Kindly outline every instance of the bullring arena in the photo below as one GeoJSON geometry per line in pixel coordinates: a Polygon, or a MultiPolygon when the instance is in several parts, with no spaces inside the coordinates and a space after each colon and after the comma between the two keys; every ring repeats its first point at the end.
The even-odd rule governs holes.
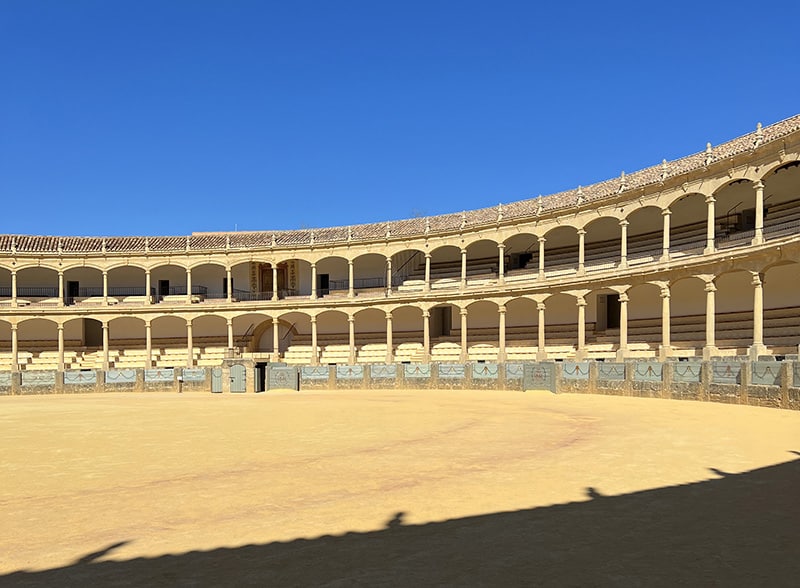
{"type": "Polygon", "coordinates": [[[798,284],[800,277],[800,115],[680,159],[558,194],[442,216],[310,230],[194,234],[180,237],[72,237],[0,236],[0,390],[1,398],[0,585],[115,584],[403,585],[408,584],[793,584],[800,573],[796,549],[800,519],[800,388],[798,284]]]}

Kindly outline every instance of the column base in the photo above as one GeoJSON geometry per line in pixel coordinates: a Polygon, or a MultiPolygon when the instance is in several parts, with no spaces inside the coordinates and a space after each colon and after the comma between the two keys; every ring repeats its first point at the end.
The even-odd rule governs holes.
{"type": "Polygon", "coordinates": [[[281,362],[280,361],[280,356],[279,352],[274,352],[270,354],[270,362],[277,363],[281,362]]]}
{"type": "Polygon", "coordinates": [[[711,254],[715,253],[715,248],[713,247],[705,247],[703,251],[703,253],[704,255],[711,254]]]}
{"type": "Polygon", "coordinates": [[[760,245],[764,243],[764,240],[763,235],[759,236],[760,235],[756,235],[751,241],[751,245],[760,245]]]}
{"type": "Polygon", "coordinates": [[[748,349],[748,355],[751,361],[757,361],[759,356],[771,355],[767,348],[764,344],[752,344],[748,349]]]}
{"type": "Polygon", "coordinates": [[[587,359],[588,357],[588,351],[585,349],[577,349],[576,352],[575,357],[576,361],[583,361],[587,359]]]}
{"type": "Polygon", "coordinates": [[[621,362],[625,360],[628,356],[629,350],[627,347],[623,347],[618,349],[615,354],[615,358],[617,362],[621,362]]]}
{"type": "Polygon", "coordinates": [[[707,345],[703,347],[702,352],[703,360],[706,361],[710,360],[712,357],[717,356],[719,352],[718,348],[714,345],[707,345]]]}
{"type": "Polygon", "coordinates": [[[668,263],[670,260],[670,256],[668,253],[664,253],[659,259],[660,262],[663,263],[668,263]]]}
{"type": "Polygon", "coordinates": [[[536,356],[537,361],[543,361],[547,360],[547,353],[545,349],[541,349],[537,351],[536,356]]]}
{"type": "Polygon", "coordinates": [[[668,358],[672,356],[673,350],[672,346],[659,345],[658,353],[658,357],[660,361],[664,361],[668,358]]]}

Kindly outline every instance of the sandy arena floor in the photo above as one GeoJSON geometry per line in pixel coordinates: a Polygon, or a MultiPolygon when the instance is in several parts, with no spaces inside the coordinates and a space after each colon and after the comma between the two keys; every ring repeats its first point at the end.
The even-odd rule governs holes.
{"type": "Polygon", "coordinates": [[[501,392],[355,391],[245,395],[143,395],[123,394],[0,398],[0,585],[336,585],[674,585],[683,581],[695,585],[798,585],[800,565],[800,413],[740,406],[617,397],[501,392]]]}

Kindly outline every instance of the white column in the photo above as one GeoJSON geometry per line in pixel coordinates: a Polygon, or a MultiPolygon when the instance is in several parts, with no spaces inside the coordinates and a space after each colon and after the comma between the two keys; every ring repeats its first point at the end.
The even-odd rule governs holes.
{"type": "Polygon", "coordinates": [[[193,367],[194,362],[193,351],[193,334],[192,321],[187,319],[186,329],[187,327],[187,367],[193,367]]]}
{"type": "Polygon", "coordinates": [[[280,354],[279,319],[275,317],[273,319],[273,361],[278,362],[280,359],[280,354]]]}
{"type": "Polygon", "coordinates": [[[578,274],[581,275],[585,273],[585,241],[586,229],[579,229],[577,232],[579,238],[578,265],[578,274]]]}
{"type": "Polygon", "coordinates": [[[707,205],[707,234],[706,245],[704,253],[713,253],[715,249],[715,199],[712,195],[708,195],[705,200],[707,205]]]}
{"type": "Polygon", "coordinates": [[[317,291],[317,272],[316,263],[311,263],[311,294],[310,298],[313,300],[317,299],[318,296],[317,291]]]}
{"type": "Polygon", "coordinates": [[[543,237],[539,237],[538,241],[539,245],[538,275],[539,279],[545,279],[545,245],[546,239],[543,237]]]}
{"type": "Polygon", "coordinates": [[[64,276],[63,271],[58,271],[58,296],[59,300],[58,302],[58,306],[62,307],[65,305],[64,300],[64,276]]]}
{"type": "Polygon", "coordinates": [[[498,284],[503,286],[504,282],[504,251],[505,245],[502,243],[498,243],[498,284]]]}
{"type": "Polygon", "coordinates": [[[628,307],[629,297],[627,293],[624,292],[619,295],[620,309],[620,332],[619,347],[617,353],[617,360],[620,361],[626,357],[628,352],[628,307]]]}
{"type": "Polygon", "coordinates": [[[460,312],[461,318],[461,361],[465,363],[468,359],[468,347],[467,349],[468,341],[467,332],[468,322],[467,318],[468,312],[466,308],[462,308],[460,312]]]}
{"type": "Polygon", "coordinates": [[[108,305],[108,272],[104,270],[102,274],[103,280],[103,301],[104,305],[108,305]]]}
{"type": "Polygon", "coordinates": [[[764,355],[768,352],[763,341],[763,279],[761,274],[757,273],[752,276],[753,293],[754,297],[753,306],[753,343],[750,349],[751,358],[756,361],[759,355],[764,355]]]}
{"type": "MultiPolygon", "coordinates": [[[[11,301],[12,307],[17,307],[17,274],[16,270],[11,270],[11,301]]],[[[63,305],[63,294],[60,298],[63,305]]]]}
{"type": "Polygon", "coordinates": [[[186,303],[191,305],[192,299],[192,277],[191,268],[187,268],[186,273],[186,303]]]}
{"type": "Polygon", "coordinates": [[[392,264],[391,257],[386,258],[387,263],[386,276],[386,293],[387,297],[392,295],[392,264]]]}
{"type": "Polygon", "coordinates": [[[706,283],[705,289],[706,293],[706,343],[704,351],[704,359],[708,359],[716,352],[715,337],[715,295],[716,287],[713,280],[706,283]]]}
{"type": "Polygon", "coordinates": [[[460,286],[461,290],[465,289],[467,285],[467,249],[461,249],[461,273],[460,286]]]}
{"type": "Polygon", "coordinates": [[[661,287],[662,307],[662,341],[660,354],[659,354],[662,360],[671,355],[671,336],[670,325],[671,321],[670,298],[671,294],[669,286],[661,287]]]}
{"type": "Polygon", "coordinates": [[[110,360],[109,357],[109,325],[107,322],[103,322],[102,325],[103,349],[103,370],[106,371],[109,369],[110,360]]]}
{"type": "Polygon", "coordinates": [[[65,367],[64,362],[64,328],[63,324],[57,325],[58,343],[58,371],[64,371],[65,367]]]}
{"type": "Polygon", "coordinates": [[[538,329],[537,352],[537,359],[542,360],[547,358],[545,334],[545,304],[541,302],[537,304],[538,316],[538,329]]]}
{"type": "Polygon", "coordinates": [[[310,318],[311,326],[311,334],[312,356],[312,365],[319,365],[319,355],[317,347],[317,319],[315,315],[310,318]]]}
{"type": "Polygon", "coordinates": [[[620,268],[626,268],[628,264],[627,261],[627,228],[630,222],[624,219],[620,221],[621,233],[621,249],[620,268]]]}
{"type": "Polygon", "coordinates": [[[273,287],[272,296],[272,300],[275,301],[279,299],[278,288],[278,270],[277,265],[273,263],[272,266],[272,283],[273,287]]]}
{"type": "Polygon", "coordinates": [[[227,302],[231,304],[233,296],[233,291],[232,268],[228,267],[226,269],[227,295],[227,302]]]}
{"type": "Polygon", "coordinates": [[[755,229],[752,244],[756,245],[764,242],[763,228],[764,218],[764,183],[758,180],[754,185],[756,198],[755,199],[755,229]]]}
{"type": "Polygon", "coordinates": [[[426,292],[430,291],[431,286],[430,284],[431,262],[431,253],[425,253],[425,263],[424,286],[424,291],[426,292]]]}
{"type": "Polygon", "coordinates": [[[12,323],[11,328],[11,334],[12,342],[11,340],[12,354],[12,371],[19,371],[19,363],[18,340],[18,325],[12,323]]]}
{"type": "Polygon", "coordinates": [[[393,335],[392,316],[391,312],[387,312],[385,316],[386,320],[386,357],[385,361],[388,364],[393,362],[393,335]]]}
{"type": "Polygon", "coordinates": [[[353,298],[355,294],[354,291],[354,264],[353,260],[348,260],[348,297],[353,298]]]}
{"type": "Polygon", "coordinates": [[[669,260],[670,256],[670,224],[671,210],[668,208],[662,211],[663,224],[662,247],[662,252],[661,261],[665,262],[669,260]]]}
{"type": "Polygon", "coordinates": [[[150,320],[145,323],[146,347],[146,363],[145,368],[150,369],[152,366],[152,333],[150,320]]]}
{"type": "Polygon", "coordinates": [[[430,310],[423,310],[422,314],[423,318],[423,350],[426,358],[430,358],[430,310]]]}
{"type": "Polygon", "coordinates": [[[576,359],[580,360],[584,359],[586,354],[585,349],[585,310],[587,303],[583,296],[576,297],[576,302],[578,313],[577,325],[578,331],[576,355],[576,359]]]}
{"type": "Polygon", "coordinates": [[[498,362],[505,362],[506,358],[506,309],[505,305],[501,305],[498,307],[499,317],[499,345],[498,362]]]}
{"type": "Polygon", "coordinates": [[[356,360],[355,335],[354,326],[354,317],[349,315],[348,319],[349,335],[349,364],[355,364],[356,360]]]}
{"type": "Polygon", "coordinates": [[[149,269],[145,271],[145,296],[146,304],[152,304],[151,289],[151,274],[149,269]]]}

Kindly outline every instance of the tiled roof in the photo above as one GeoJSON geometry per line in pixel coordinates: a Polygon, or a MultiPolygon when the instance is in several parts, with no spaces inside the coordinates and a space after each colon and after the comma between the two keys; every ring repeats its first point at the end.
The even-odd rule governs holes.
{"type": "Polygon", "coordinates": [[[197,233],[189,236],[157,237],[75,237],[12,235],[0,235],[0,253],[100,253],[104,251],[113,254],[193,250],[216,250],[303,246],[352,241],[368,241],[388,237],[409,237],[427,234],[445,233],[497,223],[533,217],[544,212],[574,207],[579,203],[579,197],[585,202],[597,201],[617,195],[622,191],[629,191],[658,183],[664,179],[685,174],[705,167],[715,162],[749,152],[760,146],[777,140],[800,129],[800,114],[767,127],[758,127],[756,131],[695,154],[591,185],[541,197],[513,202],[494,207],[428,217],[340,227],[278,231],[218,233],[197,233]]]}

